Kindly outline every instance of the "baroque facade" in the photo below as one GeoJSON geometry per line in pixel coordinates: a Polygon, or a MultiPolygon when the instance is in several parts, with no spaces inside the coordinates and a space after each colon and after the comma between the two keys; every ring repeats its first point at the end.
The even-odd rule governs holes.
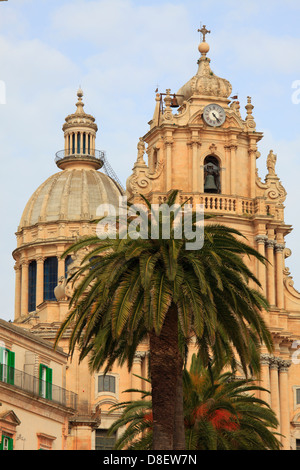
{"type": "MultiPolygon", "coordinates": [[[[270,393],[261,393],[261,397],[270,404],[277,414],[284,449],[295,449],[300,443],[300,366],[297,359],[297,342],[300,338],[300,294],[294,287],[292,278],[285,261],[292,254],[286,245],[285,238],[293,228],[284,221],[284,206],[286,192],[276,172],[276,156],[271,149],[267,158],[267,173],[263,182],[258,173],[256,162],[260,155],[257,145],[264,135],[256,129],[252,100],[248,97],[243,118],[239,102],[235,97],[231,98],[232,88],[230,83],[212,72],[208,56],[209,46],[205,40],[206,27],[201,30],[204,40],[199,46],[200,57],[196,74],[177,92],[156,93],[155,107],[149,130],[138,142],[137,158],[126,184],[126,195],[130,201],[139,202],[141,194],[149,198],[152,203],[163,203],[171,189],[179,189],[179,203],[189,200],[216,216],[216,220],[238,229],[247,239],[249,243],[268,259],[269,263],[265,266],[249,260],[249,266],[261,281],[262,291],[269,300],[270,311],[263,313],[273,336],[275,346],[274,355],[263,353],[260,382],[270,393]]],[[[61,259],[61,254],[79,237],[90,233],[95,229],[91,221],[97,217],[97,208],[101,203],[117,206],[124,191],[118,182],[102,171],[109,167],[104,152],[96,150],[95,143],[97,128],[94,117],[85,113],[81,90],[78,90],[77,111],[67,117],[63,126],[65,147],[63,151],[57,153],[56,163],[60,171],[49,178],[35,191],[26,206],[17,231],[17,247],[14,252],[16,279],[14,324],[45,340],[53,342],[58,328],[67,313],[70,293],[66,284],[66,276],[77,265],[74,258],[61,259]]],[[[70,419],[66,442],[67,449],[109,449],[114,443],[106,436],[106,431],[117,416],[108,413],[112,404],[134,398],[132,393],[122,393],[129,388],[141,388],[145,385],[137,376],[147,376],[147,343],[140,345],[132,372],[117,367],[105,378],[102,373],[90,374],[87,362],[78,363],[76,355],[68,364],[66,374],[66,388],[78,394],[77,410],[70,419]]],[[[67,336],[59,345],[67,352],[69,343],[67,336]]]]}

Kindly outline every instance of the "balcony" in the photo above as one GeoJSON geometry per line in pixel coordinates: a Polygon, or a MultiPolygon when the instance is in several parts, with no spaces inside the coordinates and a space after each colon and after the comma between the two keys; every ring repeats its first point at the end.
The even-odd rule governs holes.
{"type": "Polygon", "coordinates": [[[45,399],[62,406],[76,410],[77,406],[77,394],[50,383],[44,381],[39,378],[5,365],[0,364],[0,385],[4,383],[17,388],[34,396],[45,399]]]}
{"type": "MultiPolygon", "coordinates": [[[[280,218],[281,214],[276,214],[274,205],[266,204],[265,198],[249,198],[238,196],[232,196],[220,194],[200,193],[188,193],[180,191],[178,202],[181,204],[187,202],[192,205],[195,211],[197,204],[203,205],[205,212],[214,214],[239,216],[246,217],[250,217],[258,215],[263,216],[272,216],[276,218],[280,218]]],[[[165,203],[168,197],[163,193],[153,192],[151,203],[161,204],[165,203]]]]}
{"type": "Polygon", "coordinates": [[[103,165],[105,161],[105,152],[100,150],[93,150],[89,152],[84,152],[77,153],[76,151],[72,151],[70,148],[66,150],[61,150],[56,153],[55,158],[55,162],[59,168],[63,168],[66,163],[70,163],[78,161],[78,160],[93,163],[97,169],[100,169],[103,165]]]}

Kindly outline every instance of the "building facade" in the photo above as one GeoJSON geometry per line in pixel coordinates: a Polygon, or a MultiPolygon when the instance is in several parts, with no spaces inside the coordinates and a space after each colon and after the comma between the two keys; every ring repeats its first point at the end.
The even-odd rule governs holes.
{"type": "Polygon", "coordinates": [[[68,446],[68,435],[69,421],[74,414],[77,407],[77,398],[76,394],[66,389],[66,372],[68,356],[61,348],[53,349],[51,343],[11,323],[0,320],[0,449],[5,450],[66,450],[68,446]]]}
{"type": "MultiPolygon", "coordinates": [[[[149,131],[139,140],[137,158],[126,185],[126,196],[131,200],[140,201],[140,194],[147,196],[154,203],[163,203],[171,189],[179,189],[179,203],[190,199],[194,206],[201,203],[206,211],[216,215],[217,220],[239,230],[252,246],[268,259],[269,263],[265,266],[250,260],[249,266],[257,276],[272,308],[263,314],[273,335],[275,350],[273,355],[263,352],[260,383],[271,392],[260,396],[270,404],[278,416],[284,449],[295,449],[300,442],[300,367],[297,360],[297,342],[300,338],[300,294],[295,288],[285,260],[291,255],[284,238],[293,228],[284,221],[284,206],[286,192],[276,172],[276,156],[272,150],[267,157],[267,173],[263,182],[258,173],[256,162],[261,156],[258,150],[258,142],[264,137],[256,128],[251,97],[247,99],[245,117],[241,112],[239,100],[230,97],[232,90],[230,82],[212,73],[208,56],[209,46],[205,40],[208,31],[203,27],[203,41],[199,46],[198,72],[177,92],[156,93],[154,112],[149,131]]],[[[61,254],[79,237],[92,233],[96,228],[91,221],[97,217],[97,207],[101,204],[117,205],[124,192],[118,183],[107,170],[108,164],[103,151],[96,150],[95,142],[97,127],[94,117],[85,113],[81,90],[79,90],[76,113],[68,115],[64,124],[64,150],[57,154],[56,162],[60,171],[49,178],[35,191],[26,206],[17,231],[17,247],[14,253],[16,277],[15,312],[15,324],[29,331],[38,337],[53,343],[58,327],[67,314],[69,293],[66,283],[68,272],[76,267],[77,260],[73,258],[62,259],[61,254]]],[[[141,344],[131,374],[125,369],[116,368],[104,378],[102,373],[90,374],[87,362],[78,363],[76,355],[68,364],[66,374],[66,388],[78,394],[78,409],[69,421],[67,442],[70,449],[97,449],[112,448],[115,437],[107,438],[106,431],[117,416],[108,412],[112,404],[133,398],[132,394],[123,392],[129,388],[143,388],[143,383],[136,375],[147,376],[147,344],[141,344]]],[[[68,350],[67,335],[60,344],[64,351],[68,350]]]]}

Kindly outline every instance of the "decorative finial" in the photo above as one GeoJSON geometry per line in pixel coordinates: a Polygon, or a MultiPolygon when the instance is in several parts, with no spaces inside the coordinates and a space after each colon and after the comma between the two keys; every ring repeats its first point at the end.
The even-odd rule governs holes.
{"type": "Polygon", "coordinates": [[[207,34],[211,33],[211,32],[209,29],[208,31],[205,25],[200,29],[198,29],[198,33],[199,31],[202,35],[203,39],[201,43],[199,44],[198,49],[201,54],[203,58],[206,58],[206,54],[208,53],[210,48],[205,39],[207,34]]]}
{"type": "Polygon", "coordinates": [[[83,94],[83,92],[81,88],[79,88],[77,92],[77,94],[78,100],[76,104],[77,108],[76,112],[77,114],[81,113],[80,114],[84,113],[83,106],[84,108],[84,104],[82,100],[83,94]]]}
{"type": "Polygon", "coordinates": [[[211,32],[211,31],[206,29],[206,25],[205,25],[200,29],[198,29],[198,33],[199,32],[202,34],[203,38],[202,42],[206,42],[205,39],[206,34],[210,34],[211,32]]]}

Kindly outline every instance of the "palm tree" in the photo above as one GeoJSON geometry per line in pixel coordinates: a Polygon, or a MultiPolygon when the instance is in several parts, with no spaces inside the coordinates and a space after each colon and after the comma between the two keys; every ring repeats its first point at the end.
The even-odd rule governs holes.
{"type": "Polygon", "coordinates": [[[184,370],[183,379],[185,420],[187,449],[192,450],[279,450],[281,446],[276,433],[278,422],[275,414],[268,404],[253,394],[258,391],[266,391],[261,387],[256,385],[253,379],[241,378],[237,379],[233,371],[220,370],[219,366],[213,365],[211,370],[205,369],[202,364],[199,356],[193,355],[190,371],[184,370]]]}
{"type": "MultiPolygon", "coordinates": [[[[175,237],[174,216],[170,221],[170,238],[164,240],[162,226],[164,222],[160,215],[156,220],[159,227],[159,237],[146,239],[118,236],[114,239],[101,240],[96,236],[81,240],[66,251],[64,256],[88,248],[88,252],[83,258],[81,266],[72,277],[75,288],[70,304],[70,311],[57,334],[56,345],[66,329],[72,326],[69,348],[72,355],[77,344],[80,349],[80,361],[89,354],[91,370],[96,371],[106,363],[106,371],[118,360],[121,364],[127,361],[130,369],[134,352],[145,337],[149,338],[153,413],[153,448],[159,450],[184,449],[184,432],[182,399],[180,395],[183,365],[183,345],[187,348],[191,337],[195,338],[204,365],[210,365],[211,350],[217,359],[225,356],[233,361],[237,355],[245,371],[252,367],[258,371],[261,344],[272,351],[272,339],[260,312],[268,307],[267,301],[257,290],[249,287],[249,280],[259,287],[259,282],[243,261],[243,256],[254,257],[261,262],[266,261],[259,253],[243,242],[241,233],[231,228],[211,223],[207,224],[204,233],[204,244],[201,250],[186,250],[186,240],[184,236],[179,239],[175,237]]],[[[166,203],[172,207],[176,199],[177,191],[173,191],[166,203]]],[[[153,214],[149,211],[147,217],[149,233],[153,214]]],[[[150,202],[145,199],[146,207],[151,208],[150,202]]]]}
{"type": "MultiPolygon", "coordinates": [[[[281,446],[276,431],[278,424],[275,414],[266,402],[255,397],[253,393],[266,390],[256,385],[253,379],[236,378],[234,371],[220,369],[213,365],[210,371],[202,366],[200,357],[193,354],[189,371],[185,368],[183,374],[183,385],[186,449],[191,450],[279,450],[281,446]]],[[[153,422],[151,392],[139,391],[141,395],[140,400],[119,403],[112,406],[110,412],[122,412],[121,416],[112,425],[109,432],[116,432],[125,427],[126,428],[116,443],[115,450],[152,450],[153,422]]]]}

